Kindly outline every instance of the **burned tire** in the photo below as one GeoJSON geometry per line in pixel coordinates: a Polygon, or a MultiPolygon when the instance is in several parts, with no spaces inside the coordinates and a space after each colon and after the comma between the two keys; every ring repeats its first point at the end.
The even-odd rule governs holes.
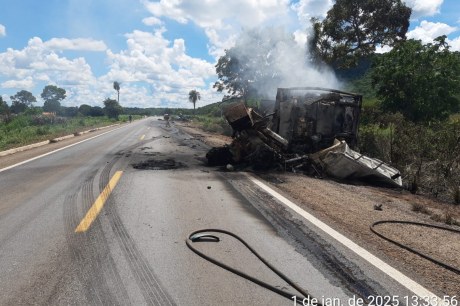
{"type": "Polygon", "coordinates": [[[229,147],[225,146],[226,147],[222,147],[212,148],[206,155],[206,157],[208,161],[208,165],[213,166],[225,166],[225,165],[233,163],[233,160],[232,155],[229,149],[229,147]]]}
{"type": "Polygon", "coordinates": [[[251,157],[250,163],[253,165],[253,169],[257,171],[265,171],[270,169],[273,168],[275,164],[279,161],[273,151],[270,150],[266,148],[260,147],[251,157]]]}

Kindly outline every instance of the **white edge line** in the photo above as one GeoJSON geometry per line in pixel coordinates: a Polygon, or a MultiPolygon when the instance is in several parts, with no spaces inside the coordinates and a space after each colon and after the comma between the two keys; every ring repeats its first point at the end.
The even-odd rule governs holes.
{"type": "Polygon", "coordinates": [[[52,154],[57,152],[71,147],[82,143],[88,141],[119,129],[123,127],[125,127],[125,125],[119,127],[109,131],[100,134],[81,141],[74,143],[58,149],[52,151],[35,157],[29,159],[15,164],[4,168],[0,169],[0,173],[2,172],[16,167],[27,163],[38,159],[52,154]]]}
{"type": "Polygon", "coordinates": [[[290,208],[307,220],[338,241],[371,264],[389,276],[421,298],[428,299],[434,305],[440,305],[441,298],[437,297],[436,295],[425,288],[399,271],[375,256],[348,238],[333,229],[280,194],[249,174],[245,174],[249,179],[258,186],[290,208]]]}

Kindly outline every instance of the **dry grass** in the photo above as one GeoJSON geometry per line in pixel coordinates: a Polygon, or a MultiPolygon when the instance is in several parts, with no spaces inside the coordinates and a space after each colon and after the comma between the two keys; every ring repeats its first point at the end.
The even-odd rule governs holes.
{"type": "Polygon", "coordinates": [[[457,187],[453,189],[452,193],[454,202],[456,205],[460,205],[460,186],[457,186],[457,187]]]}
{"type": "Polygon", "coordinates": [[[431,214],[429,210],[422,204],[417,202],[411,203],[412,211],[421,213],[429,215],[431,214]]]}
{"type": "Polygon", "coordinates": [[[438,214],[439,213],[432,214],[430,218],[434,221],[444,223],[448,225],[453,225],[460,226],[460,221],[456,219],[455,218],[453,214],[449,212],[444,212],[446,213],[438,214]]]}
{"type": "Polygon", "coordinates": [[[456,219],[452,212],[448,211],[446,211],[439,213],[434,212],[428,209],[424,204],[416,202],[412,202],[411,207],[412,211],[428,215],[430,215],[430,219],[434,220],[432,221],[440,222],[444,223],[448,225],[455,225],[460,226],[460,221],[456,219]]]}

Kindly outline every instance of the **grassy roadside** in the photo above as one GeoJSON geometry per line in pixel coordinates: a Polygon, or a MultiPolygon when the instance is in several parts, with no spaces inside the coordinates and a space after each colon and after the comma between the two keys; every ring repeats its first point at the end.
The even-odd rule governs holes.
{"type": "MultiPolygon", "coordinates": [[[[25,115],[21,115],[14,118],[9,123],[0,123],[0,151],[22,146],[71,134],[91,129],[128,121],[128,115],[120,115],[119,120],[110,119],[106,117],[81,117],[65,118],[61,117],[55,118],[53,122],[45,118],[41,118],[36,116],[25,115]]],[[[142,116],[136,115],[132,119],[138,119],[142,116]]]]}
{"type": "Polygon", "coordinates": [[[192,120],[192,122],[205,131],[213,133],[222,134],[226,136],[230,136],[232,134],[232,130],[231,128],[225,120],[221,117],[215,117],[208,115],[196,115],[192,120]]]}

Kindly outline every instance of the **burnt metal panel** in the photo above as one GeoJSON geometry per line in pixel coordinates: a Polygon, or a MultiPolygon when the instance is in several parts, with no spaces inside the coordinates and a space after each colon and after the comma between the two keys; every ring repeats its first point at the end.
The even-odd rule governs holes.
{"type": "Polygon", "coordinates": [[[291,88],[278,88],[275,105],[275,114],[272,120],[272,130],[284,138],[289,142],[293,152],[298,152],[311,153],[328,147],[332,145],[335,139],[344,140],[353,148],[357,143],[359,118],[362,102],[362,96],[337,90],[314,87],[295,87],[291,88]]]}

